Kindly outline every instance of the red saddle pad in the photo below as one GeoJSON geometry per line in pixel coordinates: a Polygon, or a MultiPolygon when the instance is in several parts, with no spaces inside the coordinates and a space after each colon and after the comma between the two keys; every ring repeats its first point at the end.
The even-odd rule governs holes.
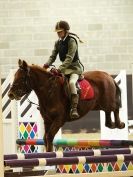
{"type": "Polygon", "coordinates": [[[84,100],[93,99],[94,97],[94,90],[92,86],[91,85],[87,80],[83,79],[84,80],[79,80],[78,82],[81,90],[80,93],[80,99],[84,100]]]}

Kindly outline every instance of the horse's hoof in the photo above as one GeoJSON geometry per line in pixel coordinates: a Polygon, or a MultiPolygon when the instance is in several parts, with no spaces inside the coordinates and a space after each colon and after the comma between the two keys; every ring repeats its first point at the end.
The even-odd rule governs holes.
{"type": "Polygon", "coordinates": [[[122,129],[125,128],[125,124],[126,123],[122,122],[116,126],[118,129],[122,129]]]}
{"type": "Polygon", "coordinates": [[[112,124],[105,124],[105,126],[111,129],[112,129],[116,128],[116,126],[114,122],[110,123],[112,124]]]}

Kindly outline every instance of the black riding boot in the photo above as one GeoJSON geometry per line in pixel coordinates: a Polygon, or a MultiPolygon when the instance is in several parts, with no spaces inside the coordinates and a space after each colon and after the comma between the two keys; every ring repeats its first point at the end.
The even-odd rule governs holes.
{"type": "Polygon", "coordinates": [[[71,106],[70,115],[71,119],[78,119],[79,117],[79,113],[78,115],[77,108],[79,99],[79,95],[77,94],[72,94],[71,97],[71,106]]]}

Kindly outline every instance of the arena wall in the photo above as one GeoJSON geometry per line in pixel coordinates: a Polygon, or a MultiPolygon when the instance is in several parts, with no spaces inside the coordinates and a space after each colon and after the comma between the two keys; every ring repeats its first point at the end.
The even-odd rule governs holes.
{"type": "MultiPolygon", "coordinates": [[[[18,58],[24,59],[31,63],[42,65],[46,62],[50,54],[57,36],[54,31],[55,23],[60,20],[65,20],[69,22],[71,27],[71,31],[79,35],[84,42],[83,44],[79,44],[79,48],[80,58],[85,66],[85,70],[94,70],[96,69],[108,71],[112,74],[118,74],[121,69],[126,69],[127,73],[131,75],[131,64],[133,60],[133,0],[70,0],[65,1],[59,0],[50,1],[48,0],[40,0],[36,1],[32,0],[1,0],[0,3],[0,64],[3,77],[6,76],[10,68],[15,68],[17,63],[18,58]]],[[[59,60],[57,60],[57,65],[59,64],[59,60]]]]}

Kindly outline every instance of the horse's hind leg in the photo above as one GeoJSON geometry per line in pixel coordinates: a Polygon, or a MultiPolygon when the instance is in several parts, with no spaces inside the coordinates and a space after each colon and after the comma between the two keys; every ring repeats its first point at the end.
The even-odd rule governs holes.
{"type": "Polygon", "coordinates": [[[112,129],[116,128],[115,124],[116,123],[112,122],[111,115],[111,111],[106,111],[105,114],[105,126],[111,129],[112,129]]]}
{"type": "Polygon", "coordinates": [[[125,127],[125,123],[120,121],[119,114],[119,109],[117,109],[114,111],[115,123],[116,128],[123,129],[125,127]]]}

